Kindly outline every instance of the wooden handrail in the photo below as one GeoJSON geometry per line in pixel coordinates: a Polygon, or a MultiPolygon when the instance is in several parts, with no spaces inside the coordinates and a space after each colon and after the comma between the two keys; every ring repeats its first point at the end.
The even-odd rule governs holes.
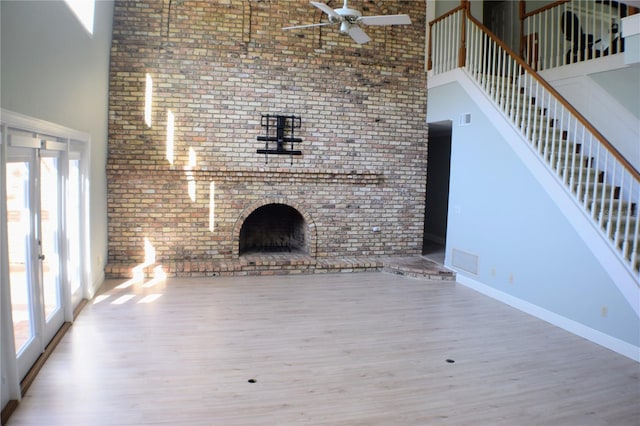
{"type": "Polygon", "coordinates": [[[545,11],[550,10],[565,3],[569,3],[571,1],[569,0],[559,0],[552,3],[539,8],[529,12],[525,12],[523,7],[523,9],[519,19],[523,20],[537,14],[545,11]]]}
{"type": "Polygon", "coordinates": [[[429,22],[428,24],[430,27],[435,24],[444,19],[452,15],[461,10],[466,10],[466,8],[463,4],[449,11],[429,22]]]}
{"type": "Polygon", "coordinates": [[[524,69],[532,76],[550,93],[557,98],[564,107],[575,116],[578,121],[597,138],[629,172],[635,179],[640,181],[640,173],[598,130],[594,128],[588,120],[581,114],[558,92],[547,82],[538,75],[539,74],[503,42],[492,34],[490,30],[476,19],[467,11],[467,18],[476,25],[488,36],[503,49],[524,69]]]}

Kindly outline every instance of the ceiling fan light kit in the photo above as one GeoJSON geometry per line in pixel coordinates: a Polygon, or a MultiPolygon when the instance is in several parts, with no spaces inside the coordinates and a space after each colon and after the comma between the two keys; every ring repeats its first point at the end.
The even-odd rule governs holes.
{"type": "Polygon", "coordinates": [[[344,0],[343,8],[332,9],[324,3],[313,1],[310,2],[313,6],[319,9],[328,16],[329,21],[317,24],[312,24],[286,27],[282,30],[300,29],[313,27],[335,25],[339,24],[339,31],[350,36],[356,43],[361,44],[367,43],[371,39],[360,26],[362,24],[372,26],[403,25],[411,24],[411,20],[409,16],[405,14],[393,15],[365,16],[359,11],[348,7],[347,0],[344,0]]]}

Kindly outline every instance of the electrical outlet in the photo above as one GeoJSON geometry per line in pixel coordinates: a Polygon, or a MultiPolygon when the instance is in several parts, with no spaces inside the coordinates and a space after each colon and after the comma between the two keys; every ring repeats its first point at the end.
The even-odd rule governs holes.
{"type": "Polygon", "coordinates": [[[606,306],[602,306],[601,309],[601,316],[603,317],[607,317],[608,313],[608,307],[606,306]]]}
{"type": "Polygon", "coordinates": [[[372,231],[375,232],[380,232],[380,230],[381,230],[379,226],[374,226],[373,228],[372,226],[372,231]]]}

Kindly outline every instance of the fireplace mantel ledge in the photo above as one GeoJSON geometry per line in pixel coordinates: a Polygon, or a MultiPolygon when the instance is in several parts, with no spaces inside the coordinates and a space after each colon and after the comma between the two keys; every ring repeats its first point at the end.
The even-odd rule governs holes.
{"type": "Polygon", "coordinates": [[[300,168],[287,168],[280,167],[276,168],[262,167],[247,167],[245,168],[224,166],[215,168],[201,167],[172,166],[153,164],[136,164],[133,169],[130,165],[118,164],[110,164],[106,166],[108,170],[117,171],[125,173],[145,173],[149,171],[160,171],[182,173],[186,171],[196,174],[234,176],[258,176],[267,174],[287,175],[292,177],[299,176],[329,177],[348,178],[353,176],[375,178],[383,178],[384,172],[370,170],[344,169],[300,168]]]}

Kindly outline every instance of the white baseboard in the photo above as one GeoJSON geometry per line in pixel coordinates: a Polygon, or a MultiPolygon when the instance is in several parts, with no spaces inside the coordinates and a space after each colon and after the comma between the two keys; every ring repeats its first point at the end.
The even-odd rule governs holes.
{"type": "Polygon", "coordinates": [[[458,271],[456,278],[457,282],[480,293],[499,301],[558,327],[629,358],[640,363],[640,348],[631,344],[586,326],[580,323],[547,310],[531,303],[495,289],[467,276],[463,275],[458,271]]]}

